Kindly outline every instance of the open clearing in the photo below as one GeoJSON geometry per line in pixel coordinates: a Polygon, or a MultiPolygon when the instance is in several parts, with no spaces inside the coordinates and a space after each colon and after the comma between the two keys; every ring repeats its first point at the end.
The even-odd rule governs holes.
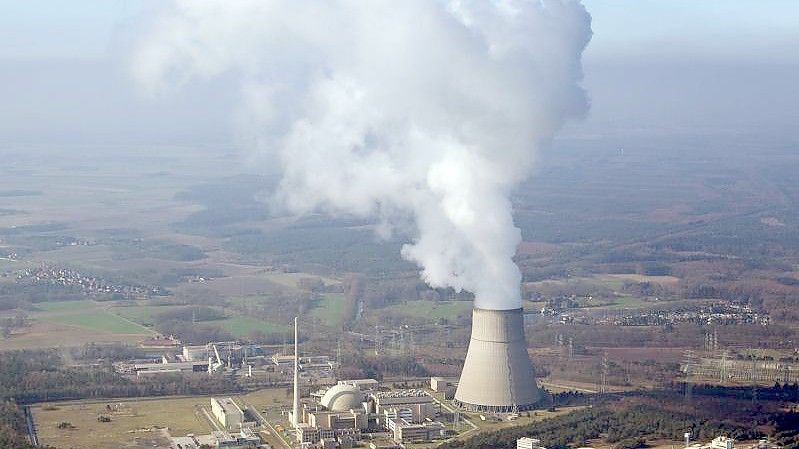
{"type": "Polygon", "coordinates": [[[287,325],[282,325],[247,316],[238,315],[219,320],[204,321],[203,324],[221,329],[230,333],[236,337],[241,338],[246,338],[250,336],[255,332],[274,333],[287,333],[292,329],[287,325]]]}
{"type": "Polygon", "coordinates": [[[424,319],[437,320],[442,318],[453,319],[459,316],[466,315],[470,313],[473,307],[473,301],[439,301],[435,302],[420,300],[415,300],[393,305],[380,310],[397,315],[404,315],[424,319]]]}
{"type": "Polygon", "coordinates": [[[136,334],[145,335],[150,334],[150,330],[125,318],[109,312],[109,303],[87,300],[67,301],[39,303],[35,306],[41,311],[31,313],[31,318],[35,320],[83,328],[91,331],[125,335],[136,334]]]}
{"type": "Polygon", "coordinates": [[[343,294],[335,293],[327,293],[316,303],[316,307],[311,311],[311,315],[319,319],[325,324],[331,327],[340,327],[346,318],[348,313],[346,300],[343,294]]]}
{"type": "MultiPolygon", "coordinates": [[[[206,434],[213,430],[200,407],[209,408],[210,396],[75,401],[36,405],[31,408],[41,443],[58,448],[102,449],[122,447],[136,449],[159,447],[168,447],[165,430],[172,436],[183,436],[190,433],[206,434]],[[111,417],[111,422],[106,423],[97,421],[100,415],[111,417]],[[58,425],[63,422],[71,424],[75,428],[59,429],[58,425]]],[[[277,418],[280,414],[279,410],[292,400],[286,389],[267,389],[233,397],[240,406],[251,406],[260,411],[268,410],[267,415],[277,418]]]]}
{"type": "Polygon", "coordinates": [[[9,338],[0,340],[0,350],[77,346],[92,342],[120,342],[134,344],[154,333],[145,327],[107,311],[109,306],[105,303],[88,300],[36,303],[37,310],[27,312],[32,325],[15,331],[9,338]]]}
{"type": "Polygon", "coordinates": [[[212,430],[200,410],[200,406],[208,407],[209,397],[92,401],[67,402],[52,404],[41,404],[31,407],[41,443],[59,448],[103,449],[114,447],[144,448],[153,446],[168,447],[168,443],[160,428],[166,426],[171,435],[180,436],[190,433],[203,434],[212,430]],[[111,422],[105,423],[97,421],[100,415],[111,417],[111,422]],[[58,425],[63,422],[71,424],[75,428],[59,429],[58,425]]]}

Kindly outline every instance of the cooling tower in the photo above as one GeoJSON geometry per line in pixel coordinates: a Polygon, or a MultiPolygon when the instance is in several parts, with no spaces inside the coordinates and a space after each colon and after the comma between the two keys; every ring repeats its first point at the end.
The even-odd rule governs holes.
{"type": "Polygon", "coordinates": [[[536,383],[531,362],[527,352],[527,346],[524,334],[522,309],[504,310],[489,310],[474,308],[473,313],[472,332],[467,354],[455,396],[455,401],[459,406],[472,411],[509,412],[530,409],[539,401],[540,395],[536,383]]]}

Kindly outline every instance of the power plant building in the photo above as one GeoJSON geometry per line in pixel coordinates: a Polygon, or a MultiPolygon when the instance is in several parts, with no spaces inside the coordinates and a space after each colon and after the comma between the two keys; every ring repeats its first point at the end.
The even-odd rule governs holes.
{"type": "Polygon", "coordinates": [[[394,441],[399,442],[412,442],[433,440],[442,436],[445,429],[445,425],[439,422],[421,423],[411,423],[404,419],[400,418],[396,418],[388,421],[388,427],[393,436],[394,441]]]}
{"type": "Polygon", "coordinates": [[[507,310],[491,310],[474,308],[471,337],[464,365],[455,395],[455,403],[466,410],[499,413],[509,413],[533,408],[540,401],[540,393],[536,384],[533,368],[527,350],[527,345],[524,333],[524,320],[522,308],[507,310]]]}
{"type": "Polygon", "coordinates": [[[415,389],[404,390],[385,392],[376,392],[372,394],[375,406],[375,412],[385,420],[386,424],[390,419],[401,418],[413,423],[421,423],[427,418],[435,415],[434,399],[428,393],[423,390],[415,389]]]}
{"type": "Polygon", "coordinates": [[[229,430],[238,430],[244,423],[244,414],[240,407],[231,398],[211,398],[211,409],[213,414],[219,423],[229,430]]]}
{"type": "Polygon", "coordinates": [[[518,439],[517,438],[517,442],[516,449],[547,449],[541,445],[541,440],[527,437],[523,437],[518,439]]]}

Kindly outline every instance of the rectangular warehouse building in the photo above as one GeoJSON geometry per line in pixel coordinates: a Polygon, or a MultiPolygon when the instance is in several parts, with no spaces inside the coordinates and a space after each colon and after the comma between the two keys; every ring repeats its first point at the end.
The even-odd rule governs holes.
{"type": "Polygon", "coordinates": [[[240,407],[229,397],[227,398],[211,398],[211,409],[218,422],[228,429],[237,430],[244,422],[244,414],[240,407]]]}

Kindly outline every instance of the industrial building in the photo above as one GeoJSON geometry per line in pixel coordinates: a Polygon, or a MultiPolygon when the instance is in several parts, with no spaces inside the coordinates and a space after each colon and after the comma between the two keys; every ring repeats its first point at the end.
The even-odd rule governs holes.
{"type": "Polygon", "coordinates": [[[192,346],[188,345],[184,345],[182,349],[182,356],[183,360],[188,361],[207,361],[209,354],[209,349],[207,345],[196,345],[192,346]]]}
{"type": "Polygon", "coordinates": [[[400,418],[405,419],[412,423],[421,423],[426,419],[435,415],[434,399],[425,391],[418,389],[411,389],[386,392],[376,392],[371,395],[374,402],[375,413],[382,418],[387,427],[388,420],[395,418],[400,418]]]}
{"type": "Polygon", "coordinates": [[[262,447],[261,440],[253,431],[248,428],[243,428],[237,432],[233,433],[222,431],[215,431],[207,435],[196,435],[190,434],[183,437],[172,437],[170,445],[171,449],[200,449],[204,447],[208,447],[220,449],[249,449],[262,447]]]}
{"type": "Polygon", "coordinates": [[[163,357],[159,363],[155,361],[151,362],[134,363],[132,366],[127,368],[138,376],[142,376],[168,374],[181,373],[204,372],[208,370],[208,361],[191,361],[187,362],[175,361],[170,358],[163,357]]]}
{"type": "Polygon", "coordinates": [[[340,438],[346,436],[353,440],[360,439],[361,432],[367,429],[369,424],[369,417],[364,402],[364,395],[357,386],[344,383],[336,385],[330,388],[322,395],[318,405],[303,404],[298,414],[300,419],[295,427],[297,442],[315,444],[324,439],[328,440],[340,438]]]}
{"type": "Polygon", "coordinates": [[[388,427],[393,436],[394,441],[401,443],[433,440],[444,436],[445,426],[439,422],[412,423],[402,418],[395,418],[388,421],[388,427]]]}
{"type": "Polygon", "coordinates": [[[527,345],[524,334],[524,323],[523,312],[521,308],[509,310],[491,310],[474,308],[471,337],[464,365],[455,395],[455,404],[467,410],[500,413],[509,413],[533,408],[540,401],[540,393],[536,384],[533,368],[527,350],[527,345]]]}
{"type": "Polygon", "coordinates": [[[299,443],[317,445],[326,440],[331,445],[333,440],[341,441],[343,437],[349,441],[360,440],[362,433],[386,428],[397,442],[422,441],[440,438],[445,427],[440,423],[430,420],[437,414],[434,400],[425,390],[415,389],[388,391],[362,390],[360,386],[376,389],[378,385],[377,381],[370,379],[357,380],[342,380],[322,393],[317,393],[318,403],[303,403],[299,412],[300,422],[295,426],[296,438],[299,443]]]}
{"type": "Polygon", "coordinates": [[[229,398],[210,398],[211,410],[214,416],[222,426],[229,430],[239,430],[244,423],[244,414],[240,407],[234,402],[232,398],[228,397],[229,398]]]}
{"type": "Polygon", "coordinates": [[[359,388],[363,391],[375,389],[378,387],[379,383],[376,379],[353,379],[351,380],[342,380],[338,381],[338,384],[343,385],[351,385],[355,386],[359,388]]]}
{"type": "Polygon", "coordinates": [[[455,379],[442,377],[430,377],[430,387],[432,391],[439,392],[445,392],[449,389],[453,388],[456,384],[455,379]]]}
{"type": "Polygon", "coordinates": [[[457,384],[457,379],[441,377],[431,377],[430,382],[430,388],[435,392],[440,393],[444,393],[444,399],[450,400],[454,398],[455,389],[457,384]]]}
{"type": "Polygon", "coordinates": [[[547,449],[541,445],[541,440],[527,437],[522,437],[517,440],[516,449],[547,449]]]}
{"type": "Polygon", "coordinates": [[[709,443],[707,444],[696,443],[692,445],[688,445],[686,449],[735,449],[735,440],[726,436],[719,436],[715,438],[709,443]]]}

